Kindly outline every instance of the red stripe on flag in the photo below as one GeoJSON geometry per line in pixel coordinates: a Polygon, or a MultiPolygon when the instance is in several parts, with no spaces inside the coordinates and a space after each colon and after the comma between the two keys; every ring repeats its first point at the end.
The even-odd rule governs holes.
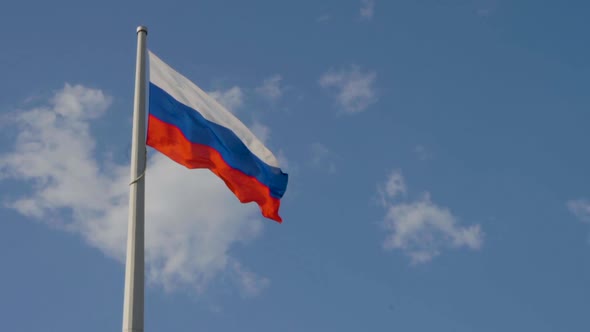
{"type": "Polygon", "coordinates": [[[263,216],[274,220],[280,223],[282,220],[278,213],[280,205],[280,200],[271,196],[269,188],[264,185],[255,178],[231,167],[223,160],[219,152],[208,146],[189,142],[177,127],[162,121],[151,115],[149,115],[147,135],[147,144],[170,158],[180,164],[190,169],[201,168],[205,168],[209,169],[223,180],[230,189],[242,203],[255,202],[259,205],[263,216]]]}

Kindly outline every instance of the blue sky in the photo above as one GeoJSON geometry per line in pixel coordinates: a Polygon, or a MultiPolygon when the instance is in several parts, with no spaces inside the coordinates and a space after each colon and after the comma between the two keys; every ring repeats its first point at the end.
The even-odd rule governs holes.
{"type": "Polygon", "coordinates": [[[1,5],[0,153],[0,326],[6,331],[100,331],[121,329],[133,86],[137,24],[149,27],[148,47],[170,65],[216,97],[253,130],[279,158],[291,178],[281,209],[282,225],[261,218],[255,205],[240,205],[221,181],[207,171],[187,171],[151,150],[147,174],[146,261],[146,331],[540,331],[587,331],[590,327],[590,189],[588,145],[590,52],[587,41],[589,3],[582,1],[431,0],[415,1],[296,1],[87,2],[12,2],[1,5]]]}

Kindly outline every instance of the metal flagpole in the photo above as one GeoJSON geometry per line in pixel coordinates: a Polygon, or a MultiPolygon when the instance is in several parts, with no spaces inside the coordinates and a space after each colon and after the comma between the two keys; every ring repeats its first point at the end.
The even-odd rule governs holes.
{"type": "Polygon", "coordinates": [[[146,152],[145,137],[146,129],[146,92],[147,86],[146,77],[146,46],[147,28],[140,25],[137,29],[137,49],[134,104],[131,162],[131,177],[129,203],[128,231],[126,265],[123,316],[123,332],[143,332],[144,328],[144,209],[146,152]]]}

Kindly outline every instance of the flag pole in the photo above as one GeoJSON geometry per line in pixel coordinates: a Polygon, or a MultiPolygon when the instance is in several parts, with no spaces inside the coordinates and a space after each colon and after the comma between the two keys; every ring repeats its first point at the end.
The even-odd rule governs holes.
{"type": "Polygon", "coordinates": [[[144,328],[144,211],[146,152],[145,138],[146,130],[146,92],[147,86],[146,77],[146,46],[147,28],[140,25],[137,29],[137,48],[134,103],[131,161],[131,176],[129,204],[128,232],[126,262],[124,299],[123,318],[123,332],[143,332],[144,328]]]}

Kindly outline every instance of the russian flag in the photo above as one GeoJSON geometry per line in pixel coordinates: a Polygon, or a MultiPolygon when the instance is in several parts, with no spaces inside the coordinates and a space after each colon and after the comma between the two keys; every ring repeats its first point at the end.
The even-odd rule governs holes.
{"type": "Polygon", "coordinates": [[[174,70],[155,55],[149,51],[149,110],[147,136],[147,144],[182,165],[190,169],[199,168],[207,168],[221,178],[242,203],[255,202],[259,205],[263,216],[281,222],[279,214],[280,199],[285,192],[288,180],[288,175],[282,172],[274,155],[241,121],[192,82],[174,70]]]}

